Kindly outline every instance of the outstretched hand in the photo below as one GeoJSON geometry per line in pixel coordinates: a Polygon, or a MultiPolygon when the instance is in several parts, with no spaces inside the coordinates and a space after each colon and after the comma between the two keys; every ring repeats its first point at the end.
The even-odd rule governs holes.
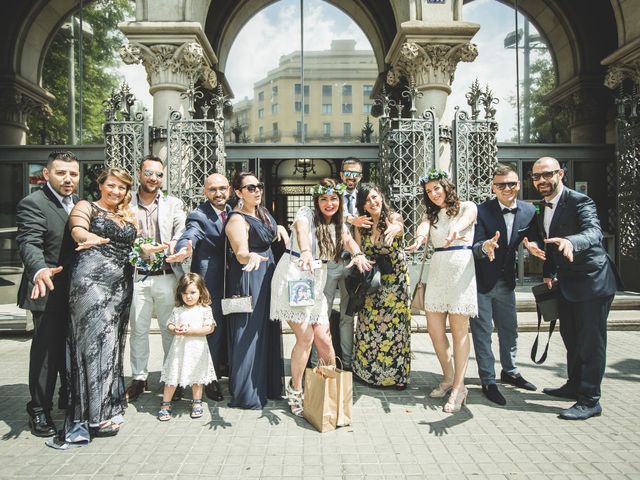
{"type": "Polygon", "coordinates": [[[529,241],[527,237],[526,236],[523,240],[523,244],[524,246],[529,252],[532,255],[543,260],[546,260],[546,256],[544,250],[543,250],[538,247],[536,243],[532,242],[529,241]]]}
{"type": "MultiPolygon", "coordinates": [[[[100,245],[109,243],[111,239],[101,237],[96,235],[87,239],[83,242],[78,242],[78,247],[77,245],[76,251],[80,251],[100,245]]],[[[164,250],[164,245],[163,248],[164,250]]]]}
{"type": "Polygon", "coordinates": [[[452,229],[446,239],[445,246],[446,247],[450,246],[453,242],[457,240],[462,241],[466,241],[466,237],[462,235],[456,230],[452,229]]]}
{"type": "Polygon", "coordinates": [[[372,228],[373,224],[372,219],[367,215],[360,215],[362,216],[353,217],[351,218],[350,223],[352,225],[359,228],[363,228],[368,229],[372,228]]]}
{"type": "Polygon", "coordinates": [[[550,244],[554,244],[558,245],[558,249],[565,257],[569,262],[573,262],[573,245],[570,241],[565,238],[554,237],[550,238],[544,240],[545,243],[550,244]]]}
{"type": "Polygon", "coordinates": [[[370,271],[373,267],[376,261],[368,260],[363,254],[353,256],[351,262],[345,267],[348,269],[355,265],[359,272],[370,271]]]}
{"type": "Polygon", "coordinates": [[[249,260],[247,264],[241,270],[248,272],[256,270],[260,268],[260,263],[265,262],[269,260],[267,256],[262,256],[252,251],[249,255],[249,260]]]}
{"type": "Polygon", "coordinates": [[[495,249],[498,249],[499,247],[498,241],[500,237],[500,232],[497,230],[493,238],[488,239],[484,242],[482,247],[488,258],[490,262],[494,261],[495,257],[495,249]]]}
{"type": "Polygon", "coordinates": [[[385,221],[387,227],[383,233],[384,237],[384,244],[387,246],[391,246],[395,237],[402,231],[402,225],[396,223],[392,223],[388,218],[385,221]]]}
{"type": "Polygon", "coordinates": [[[45,268],[38,272],[34,280],[34,286],[31,293],[31,299],[34,300],[38,298],[43,297],[47,294],[47,290],[54,290],[54,286],[52,280],[55,275],[63,270],[62,265],[57,267],[49,268],[45,268]]]}
{"type": "Polygon", "coordinates": [[[193,249],[191,240],[188,240],[186,246],[181,248],[178,252],[173,253],[165,258],[166,262],[170,263],[181,262],[190,257],[192,254],[193,249]]]}

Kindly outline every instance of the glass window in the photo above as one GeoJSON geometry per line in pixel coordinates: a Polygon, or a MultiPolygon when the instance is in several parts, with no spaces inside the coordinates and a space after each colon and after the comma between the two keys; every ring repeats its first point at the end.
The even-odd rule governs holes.
{"type": "Polygon", "coordinates": [[[323,103],[322,106],[322,113],[325,114],[331,114],[332,112],[332,104],[328,103],[323,103]]]}
{"type": "Polygon", "coordinates": [[[371,112],[372,104],[370,103],[364,103],[362,112],[365,113],[370,114],[371,112]]]}
{"type": "Polygon", "coordinates": [[[258,108],[258,118],[262,119],[263,117],[264,119],[264,108],[260,108],[259,110],[258,108]]]}
{"type": "Polygon", "coordinates": [[[272,86],[272,97],[277,97],[278,95],[278,86],[272,86]]]}
{"type": "Polygon", "coordinates": [[[352,85],[350,85],[344,84],[346,85],[342,85],[342,96],[344,97],[348,97],[352,96],[352,85]]]}
{"type": "Polygon", "coordinates": [[[260,126],[258,131],[259,141],[263,141],[264,139],[264,127],[262,126],[260,126]]]}
{"type": "Polygon", "coordinates": [[[351,103],[342,103],[342,113],[352,113],[353,110],[352,105],[351,103]]]}
{"type": "Polygon", "coordinates": [[[331,124],[326,122],[322,124],[322,132],[323,136],[327,137],[331,136],[331,124]]]}
{"type": "Polygon", "coordinates": [[[343,123],[343,135],[345,138],[350,137],[351,137],[351,124],[350,122],[347,122],[343,123]]]}
{"type": "Polygon", "coordinates": [[[271,106],[271,113],[274,114],[274,115],[278,113],[278,105],[277,103],[273,103],[271,106]]]}
{"type": "Polygon", "coordinates": [[[325,97],[331,97],[332,95],[332,85],[322,85],[322,96],[325,97]]]}
{"type": "Polygon", "coordinates": [[[363,97],[365,100],[369,98],[372,93],[373,89],[373,85],[363,85],[363,97]]]}
{"type": "Polygon", "coordinates": [[[264,102],[264,93],[263,91],[258,93],[258,101],[260,102],[264,102]]]}

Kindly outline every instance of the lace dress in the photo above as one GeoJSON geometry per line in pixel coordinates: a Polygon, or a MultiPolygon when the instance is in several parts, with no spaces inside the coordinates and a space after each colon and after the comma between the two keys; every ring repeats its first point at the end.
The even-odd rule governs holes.
{"type": "Polygon", "coordinates": [[[80,251],[72,268],[69,297],[71,325],[68,338],[70,379],[70,401],[65,422],[65,437],[68,442],[88,441],[88,426],[93,426],[122,414],[126,405],[123,370],[123,355],[133,289],[133,267],[129,264],[128,257],[137,234],[135,226],[129,223],[118,223],[111,214],[92,203],[82,202],[73,211],[70,219],[71,225],[79,225],[102,237],[110,239],[110,242],[80,251]]]}
{"type": "MultiPolygon", "coordinates": [[[[425,309],[429,312],[446,312],[473,317],[477,315],[477,296],[474,259],[471,249],[456,249],[435,252],[430,261],[426,286],[425,303],[425,309]]],[[[444,208],[439,211],[437,225],[431,226],[429,234],[430,241],[435,248],[444,248],[452,224],[461,220],[466,223],[465,218],[475,218],[476,206],[473,202],[461,202],[460,210],[457,216],[453,218],[448,217],[444,208]]],[[[474,222],[470,220],[470,225],[459,233],[467,239],[464,241],[456,240],[449,246],[472,246],[474,231],[474,222]]]]}
{"type": "Polygon", "coordinates": [[[402,237],[396,237],[390,247],[383,245],[379,241],[374,244],[370,235],[362,235],[363,251],[368,258],[378,255],[384,255],[393,267],[393,273],[381,275],[381,286],[377,291],[366,296],[364,306],[359,312],[355,333],[353,360],[353,372],[364,381],[377,386],[406,385],[409,380],[411,360],[410,340],[411,336],[411,316],[408,291],[409,279],[403,246],[402,237]]]}
{"type": "MultiPolygon", "coordinates": [[[[177,335],[172,338],[172,343],[162,369],[161,381],[168,385],[182,386],[184,387],[195,384],[205,385],[217,379],[210,353],[206,336],[187,336],[177,335]]],[[[207,306],[198,305],[191,308],[182,306],[174,308],[168,321],[176,326],[185,325],[190,328],[200,328],[215,325],[211,308],[207,306]]]]}
{"type": "MultiPolygon", "coordinates": [[[[327,267],[326,262],[322,262],[322,267],[314,270],[313,274],[307,271],[301,271],[297,264],[299,257],[285,252],[278,263],[272,281],[270,319],[297,323],[308,322],[314,324],[328,324],[328,306],[324,291],[327,275],[327,267]],[[288,280],[294,280],[299,279],[314,278],[314,295],[315,301],[313,305],[305,306],[291,306],[289,300],[289,291],[288,280]]],[[[312,246],[312,253],[317,261],[315,232],[313,228],[313,211],[308,207],[303,207],[297,212],[293,225],[301,218],[305,218],[309,226],[308,244],[312,246]]],[[[298,242],[296,228],[292,228],[290,249],[294,252],[299,253],[300,249],[298,242]]],[[[330,233],[335,238],[335,225],[330,225],[330,233]]],[[[325,257],[320,260],[329,260],[325,257]]]]}

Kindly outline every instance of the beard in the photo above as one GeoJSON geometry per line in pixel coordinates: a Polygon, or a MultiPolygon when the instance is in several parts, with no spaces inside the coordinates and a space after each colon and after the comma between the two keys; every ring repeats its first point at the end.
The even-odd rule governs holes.
{"type": "Polygon", "coordinates": [[[140,187],[144,192],[149,193],[156,193],[160,189],[160,185],[154,186],[156,187],[151,187],[144,183],[142,183],[141,182],[140,187]]]}

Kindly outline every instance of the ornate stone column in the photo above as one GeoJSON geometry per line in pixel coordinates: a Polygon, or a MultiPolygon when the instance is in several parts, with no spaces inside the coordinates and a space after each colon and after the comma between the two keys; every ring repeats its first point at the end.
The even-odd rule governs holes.
{"type": "Polygon", "coordinates": [[[27,133],[29,129],[27,120],[38,114],[48,116],[51,112],[49,104],[53,97],[44,90],[16,77],[0,80],[0,145],[25,145],[27,138],[27,133]]]}
{"type": "MultiPolygon", "coordinates": [[[[160,129],[166,128],[168,118],[171,110],[177,110],[185,116],[188,106],[184,93],[190,85],[201,78],[206,88],[214,88],[217,84],[216,76],[211,67],[217,63],[217,58],[203,31],[200,22],[149,22],[143,21],[125,23],[118,25],[130,41],[121,47],[120,54],[124,62],[128,64],[140,63],[144,65],[150,87],[149,91],[153,96],[153,126],[160,129]]],[[[166,145],[160,134],[154,138],[153,152],[166,159],[166,145]]]]}
{"type": "Polygon", "coordinates": [[[590,144],[605,143],[605,131],[607,100],[607,93],[602,86],[602,78],[598,76],[580,76],[572,79],[550,92],[545,98],[545,102],[557,108],[568,112],[571,143],[576,144],[590,144]]]}

